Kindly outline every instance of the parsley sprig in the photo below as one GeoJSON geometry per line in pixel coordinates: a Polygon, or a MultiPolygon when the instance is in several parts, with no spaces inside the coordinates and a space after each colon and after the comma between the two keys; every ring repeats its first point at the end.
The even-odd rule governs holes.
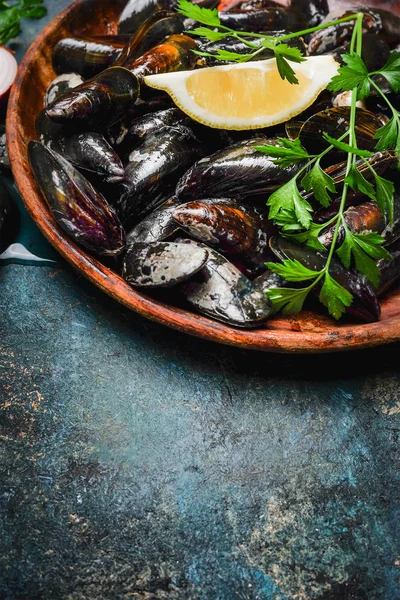
{"type": "Polygon", "coordinates": [[[213,53],[198,51],[193,51],[200,56],[212,57],[218,60],[241,63],[252,60],[267,49],[272,51],[276,60],[278,70],[282,79],[286,79],[290,84],[299,84],[295,72],[290,63],[300,63],[306,60],[298,48],[290,47],[286,42],[291,39],[297,38],[334,25],[354,20],[356,15],[351,15],[326,24],[289,34],[276,37],[268,35],[249,32],[239,32],[221,24],[217,9],[209,9],[203,8],[187,0],[178,0],[177,11],[184,16],[197,22],[207,27],[198,27],[190,30],[190,34],[204,38],[210,41],[218,41],[228,37],[233,37],[240,41],[249,48],[249,52],[245,54],[238,53],[220,49],[213,53]]]}
{"type": "Polygon", "coordinates": [[[392,123],[378,130],[376,137],[378,141],[377,150],[400,147],[400,116],[374,81],[372,76],[379,74],[385,76],[394,91],[400,91],[400,53],[394,52],[384,67],[378,71],[370,73],[361,57],[362,43],[362,13],[357,18],[353,33],[350,54],[343,56],[345,64],[327,88],[335,92],[352,91],[349,129],[337,140],[324,133],[328,146],[320,155],[309,155],[298,139],[292,141],[280,139],[278,146],[266,146],[257,148],[270,155],[279,164],[284,166],[301,161],[306,161],[296,176],[272,194],[266,203],[270,208],[269,216],[281,230],[281,234],[293,240],[307,245],[315,250],[325,252],[326,260],[323,268],[316,271],[306,268],[298,261],[284,260],[282,264],[266,263],[269,269],[291,282],[308,282],[308,286],[291,288],[274,288],[267,292],[273,303],[275,311],[282,310],[283,314],[295,314],[301,309],[309,293],[319,288],[319,298],[334,318],[339,319],[353,301],[352,294],[336,281],[329,273],[335,254],[347,270],[353,266],[370,280],[374,288],[379,286],[379,271],[375,262],[381,258],[390,259],[390,254],[383,246],[384,238],[376,232],[360,234],[351,231],[347,225],[344,211],[349,188],[359,191],[377,203],[389,222],[393,223],[394,184],[378,175],[369,160],[374,154],[358,148],[355,131],[357,98],[369,96],[371,86],[377,88],[393,111],[392,123]],[[313,192],[314,198],[323,206],[329,206],[332,194],[336,192],[335,180],[321,168],[320,160],[334,148],[347,152],[346,171],[339,209],[336,215],[322,225],[312,222],[312,206],[302,195],[299,186],[306,192],[313,192]],[[328,227],[335,226],[331,245],[328,251],[320,241],[320,234],[328,227]],[[359,168],[360,159],[371,173],[372,182],[365,177],[359,168]],[[344,233],[343,242],[337,247],[340,230],[344,233]]]}
{"type": "Polygon", "coordinates": [[[24,18],[40,18],[44,16],[47,11],[43,4],[43,0],[19,0],[18,2],[11,4],[4,0],[0,0],[0,44],[4,44],[19,34],[21,30],[20,21],[24,18]]]}

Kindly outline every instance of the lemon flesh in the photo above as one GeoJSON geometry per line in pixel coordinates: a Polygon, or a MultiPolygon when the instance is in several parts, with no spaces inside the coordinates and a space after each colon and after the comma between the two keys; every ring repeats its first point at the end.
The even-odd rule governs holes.
{"type": "Polygon", "coordinates": [[[337,72],[339,66],[332,56],[310,57],[301,64],[291,63],[300,84],[292,84],[281,78],[277,69],[275,59],[200,69],[196,71],[186,71],[148,76],[144,78],[147,85],[168,92],[177,106],[193,119],[209,126],[216,128],[244,130],[264,127],[284,122],[296,115],[312,104],[318,95],[328,84],[331,79],[337,72]]]}

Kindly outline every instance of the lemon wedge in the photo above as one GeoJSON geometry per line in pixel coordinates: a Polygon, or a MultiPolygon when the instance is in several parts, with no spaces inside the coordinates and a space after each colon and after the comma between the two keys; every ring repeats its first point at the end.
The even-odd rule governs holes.
{"type": "Polygon", "coordinates": [[[144,78],[146,84],[153,88],[166,91],[172,98],[177,106],[194,120],[214,128],[240,130],[261,128],[282,123],[299,114],[314,102],[319,93],[327,86],[333,76],[337,74],[339,65],[332,56],[308,57],[303,63],[291,64],[300,83],[295,85],[281,78],[277,69],[275,58],[247,63],[231,64],[195,70],[151,75],[144,78]]]}

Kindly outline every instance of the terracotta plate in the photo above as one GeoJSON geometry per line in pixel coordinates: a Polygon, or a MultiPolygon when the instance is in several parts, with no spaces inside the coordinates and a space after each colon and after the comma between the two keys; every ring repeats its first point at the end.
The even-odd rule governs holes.
{"type": "Polygon", "coordinates": [[[47,26],[30,48],[22,64],[10,98],[7,119],[7,136],[14,177],[27,209],[44,235],[63,257],[99,288],[127,307],[150,319],[190,334],[225,344],[266,351],[300,353],[315,353],[348,350],[393,342],[400,339],[400,288],[394,289],[383,300],[381,321],[371,324],[337,323],[328,317],[307,310],[294,318],[275,318],[267,322],[263,328],[255,330],[239,330],[195,314],[154,300],[129,287],[118,275],[100,263],[71,241],[55,223],[40,192],[35,183],[27,158],[27,142],[35,138],[34,119],[42,107],[45,89],[55,76],[51,64],[52,50],[58,40],[84,28],[88,33],[115,33],[117,19],[126,0],[77,0],[47,26]]]}

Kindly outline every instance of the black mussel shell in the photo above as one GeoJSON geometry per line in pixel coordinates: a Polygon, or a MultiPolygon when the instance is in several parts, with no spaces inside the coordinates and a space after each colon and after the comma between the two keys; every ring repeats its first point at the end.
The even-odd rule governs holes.
{"type": "Polygon", "coordinates": [[[180,201],[174,196],[153,211],[133,228],[129,232],[127,236],[127,246],[136,243],[152,243],[166,240],[180,229],[173,216],[173,209],[180,201]]]}
{"type": "Polygon", "coordinates": [[[129,64],[146,52],[161,42],[168,36],[182,33],[184,30],[183,22],[177,13],[171,11],[163,10],[155,13],[149,17],[131,38],[118,60],[116,63],[123,66],[129,59],[129,64]]]}
{"type": "MultiPolygon", "coordinates": [[[[353,295],[353,302],[346,312],[350,315],[364,322],[374,322],[379,320],[380,316],[380,304],[369,282],[355,271],[346,269],[337,259],[333,258],[330,267],[330,274],[336,281],[353,295]]],[[[327,254],[305,246],[301,246],[281,237],[275,237],[270,239],[270,248],[280,260],[297,260],[303,265],[312,270],[320,271],[325,267],[327,254]]],[[[312,291],[319,294],[320,286],[318,284],[312,291]]]]}
{"type": "Polygon", "coordinates": [[[253,280],[253,286],[257,289],[261,290],[264,294],[268,291],[272,289],[288,287],[293,287],[293,283],[285,280],[284,278],[268,269],[253,280]]]}
{"type": "Polygon", "coordinates": [[[164,127],[159,131],[159,135],[144,139],[131,153],[129,157],[130,161],[126,167],[122,195],[115,200],[114,204],[123,222],[129,227],[144,217],[170,197],[179,178],[193,162],[206,153],[204,147],[198,140],[190,129],[183,125],[176,125],[172,127],[164,127]]]}
{"type": "Polygon", "coordinates": [[[238,31],[259,32],[284,30],[294,32],[306,29],[307,25],[306,21],[302,13],[297,11],[282,7],[266,8],[251,10],[252,11],[245,10],[233,12],[219,12],[219,18],[222,25],[238,31]]]}
{"type": "Polygon", "coordinates": [[[10,195],[4,182],[0,176],[0,254],[11,244],[18,231],[20,220],[18,210],[10,195]]]}
{"type": "MultiPolygon", "coordinates": [[[[385,219],[376,202],[365,202],[356,206],[349,207],[344,213],[344,218],[348,229],[353,233],[362,234],[373,231],[378,233],[382,233],[385,227],[385,219]]],[[[332,244],[336,226],[332,226],[322,231],[319,237],[319,241],[328,249],[332,244]]],[[[337,247],[343,243],[345,235],[344,227],[340,227],[337,242],[337,247]]]]}
{"type": "MultiPolygon", "coordinates": [[[[367,67],[369,72],[378,70],[386,64],[390,54],[390,48],[385,37],[383,35],[371,34],[366,34],[362,36],[362,57],[367,67]]],[[[350,52],[350,43],[349,43],[332,50],[329,54],[333,55],[336,61],[342,64],[343,62],[342,55],[350,52]]]]}
{"type": "Polygon", "coordinates": [[[121,159],[113,149],[102,134],[95,132],[85,132],[78,134],[74,134],[70,136],[60,136],[59,145],[65,158],[78,168],[91,172],[104,177],[107,182],[111,183],[115,183],[123,180],[125,171],[121,159]]]}
{"type": "Polygon", "coordinates": [[[122,66],[128,69],[142,82],[144,76],[160,73],[172,72],[193,69],[197,61],[197,55],[192,51],[197,49],[197,43],[190,37],[183,34],[175,34],[167,37],[163,42],[147,51],[143,55],[138,58],[134,58],[128,57],[122,66]]]}
{"type": "Polygon", "coordinates": [[[75,241],[96,254],[108,256],[116,256],[124,250],[125,244],[125,233],[114,210],[108,204],[102,195],[69,163],[61,156],[38,142],[30,142],[28,149],[30,162],[38,184],[56,221],[65,232],[75,241]]]}
{"type": "Polygon", "coordinates": [[[0,124],[0,170],[8,171],[10,168],[10,164],[7,146],[5,127],[4,125],[0,124]]]}
{"type": "Polygon", "coordinates": [[[239,254],[252,258],[260,257],[267,246],[267,240],[275,231],[265,214],[254,208],[238,204],[230,205],[225,202],[221,203],[216,199],[205,202],[201,201],[194,201],[176,206],[172,210],[173,217],[182,229],[188,233],[193,238],[215,247],[224,253],[234,255],[239,254]]]}
{"type": "MultiPolygon", "coordinates": [[[[151,15],[159,11],[165,10],[174,11],[177,5],[177,0],[129,0],[121,14],[118,25],[118,31],[121,33],[135,33],[151,15]]],[[[195,3],[205,8],[213,8],[219,3],[215,0],[202,0],[195,3]]]]}
{"type": "Polygon", "coordinates": [[[328,0],[291,0],[290,4],[291,8],[297,11],[302,13],[307,22],[308,27],[312,28],[319,25],[329,13],[329,7],[328,0]]]}
{"type": "Polygon", "coordinates": [[[255,146],[278,143],[273,139],[260,137],[244,141],[219,151],[195,163],[183,176],[178,183],[176,190],[176,195],[183,200],[198,199],[213,197],[235,197],[244,198],[271,192],[294,176],[302,166],[298,164],[285,168],[278,167],[274,160],[255,149],[255,146]]]}
{"type": "Polygon", "coordinates": [[[78,38],[65,38],[59,41],[54,48],[52,60],[55,72],[59,74],[74,72],[79,74],[86,79],[93,77],[105,69],[114,65],[120,56],[127,43],[126,37],[122,35],[119,41],[113,36],[113,43],[103,41],[103,42],[78,38]]]}
{"type": "Polygon", "coordinates": [[[398,239],[395,243],[387,248],[391,255],[391,259],[381,259],[376,263],[380,274],[380,280],[377,295],[379,296],[386,292],[400,277],[400,243],[398,239]]]}
{"type": "Polygon", "coordinates": [[[224,257],[213,249],[208,249],[209,257],[194,281],[184,284],[182,290],[191,306],[197,310],[215,319],[236,327],[257,327],[272,314],[272,306],[270,300],[260,289],[255,289],[251,281],[246,277],[231,263],[224,257]]]}
{"type": "MultiPolygon", "coordinates": [[[[329,144],[323,137],[323,132],[336,139],[342,136],[348,130],[350,123],[350,107],[335,107],[318,112],[309,118],[303,125],[300,131],[299,137],[302,144],[311,154],[318,154],[327,148],[329,144]]],[[[376,145],[377,141],[374,137],[378,129],[382,127],[382,122],[378,117],[369,111],[358,108],[356,116],[356,123],[355,128],[358,147],[365,150],[373,151],[376,145]]],[[[340,151],[335,152],[335,157],[340,156],[346,157],[346,154],[340,151]]]]}
{"type": "Polygon", "coordinates": [[[46,110],[46,114],[51,120],[61,123],[71,122],[75,124],[79,123],[87,129],[92,127],[99,128],[104,128],[111,125],[124,117],[139,95],[139,81],[129,70],[122,67],[112,67],[105,70],[94,78],[75,88],[54,101],[46,110]]]}
{"type": "Polygon", "coordinates": [[[188,279],[198,272],[205,264],[209,254],[207,248],[190,240],[181,240],[174,242],[158,242],[134,243],[129,246],[123,260],[122,276],[129,284],[135,287],[155,288],[160,287],[171,287],[188,279]]]}
{"type": "Polygon", "coordinates": [[[58,98],[67,92],[71,90],[84,83],[84,79],[77,73],[72,72],[68,72],[58,76],[53,80],[47,89],[45,96],[44,103],[45,107],[49,106],[53,102],[58,98]]]}

